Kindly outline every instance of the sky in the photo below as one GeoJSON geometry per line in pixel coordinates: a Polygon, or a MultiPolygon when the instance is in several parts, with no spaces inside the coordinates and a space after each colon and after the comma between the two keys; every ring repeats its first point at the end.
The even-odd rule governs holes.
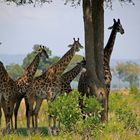
{"type": "MultiPolygon", "coordinates": [[[[26,54],[32,51],[33,44],[41,44],[48,47],[52,52],[52,54],[56,56],[60,56],[64,55],[69,48],[67,46],[73,43],[73,38],[80,38],[80,42],[84,47],[84,28],[82,11],[82,7],[80,6],[76,8],[72,7],[69,5],[65,5],[63,0],[57,1],[55,2],[41,6],[34,7],[30,5],[23,6],[7,5],[4,3],[0,3],[0,42],[3,42],[0,46],[0,55],[5,54],[26,54]]],[[[112,59],[140,59],[140,47],[139,43],[140,39],[140,0],[134,0],[135,6],[128,4],[121,5],[117,0],[113,0],[113,10],[105,9],[105,30],[104,28],[105,34],[104,45],[105,45],[109,37],[111,31],[106,28],[113,25],[113,18],[120,19],[123,27],[126,33],[122,35],[117,33],[114,49],[112,55],[112,59]]],[[[84,49],[77,54],[84,55],[84,49]]]]}

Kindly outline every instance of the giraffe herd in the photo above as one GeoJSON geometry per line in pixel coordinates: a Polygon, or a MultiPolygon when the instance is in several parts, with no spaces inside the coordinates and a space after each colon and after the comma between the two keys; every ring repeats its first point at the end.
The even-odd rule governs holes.
{"type": "MultiPolygon", "coordinates": [[[[39,65],[40,60],[44,58],[47,59],[49,57],[43,45],[42,47],[41,45],[35,57],[29,66],[25,69],[24,74],[20,78],[15,81],[9,76],[2,62],[0,60],[0,106],[3,110],[5,118],[6,125],[6,129],[8,132],[13,129],[13,122],[12,118],[14,113],[14,120],[15,124],[14,125],[15,129],[17,129],[17,119],[19,107],[22,99],[24,98],[26,107],[27,128],[30,129],[31,127],[30,121],[32,118],[32,127],[37,129],[38,125],[38,114],[41,106],[44,99],[51,102],[55,100],[60,94],[65,92],[69,94],[72,90],[70,83],[81,71],[81,75],[79,80],[78,89],[82,95],[86,94],[86,80],[87,76],[86,71],[82,71],[86,66],[86,60],[84,59],[80,62],[77,63],[75,67],[68,71],[64,73],[64,72],[72,59],[76,52],[80,51],[83,47],[79,41],[79,37],[76,41],[75,38],[73,44],[69,45],[70,49],[54,64],[53,64],[41,75],[35,78],[35,74],[39,65]]],[[[110,64],[109,64],[117,32],[124,33],[122,26],[119,19],[117,22],[114,18],[114,25],[108,29],[112,29],[112,31],[108,42],[104,49],[104,75],[106,86],[108,90],[108,95],[109,97],[111,78],[112,78],[110,70],[110,64]]],[[[0,109],[0,122],[2,113],[0,109]]],[[[50,121],[49,126],[50,128],[50,121]]]]}

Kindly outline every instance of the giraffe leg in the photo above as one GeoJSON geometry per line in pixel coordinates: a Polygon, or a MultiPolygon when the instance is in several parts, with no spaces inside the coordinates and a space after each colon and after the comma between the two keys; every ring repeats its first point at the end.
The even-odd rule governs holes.
{"type": "Polygon", "coordinates": [[[17,117],[19,108],[22,98],[18,99],[18,101],[16,103],[16,105],[14,109],[14,113],[15,123],[15,129],[17,129],[17,117]]]}
{"type": "Polygon", "coordinates": [[[27,123],[27,128],[30,129],[30,119],[33,115],[33,109],[34,99],[30,96],[31,97],[27,97],[26,107],[26,111],[27,123]]]}
{"type": "Polygon", "coordinates": [[[7,106],[6,111],[6,118],[7,116],[6,123],[6,130],[9,134],[10,130],[10,108],[11,107],[7,106]]]}
{"type": "Polygon", "coordinates": [[[10,117],[11,127],[12,132],[13,130],[13,116],[14,104],[12,104],[10,108],[10,117]]]}
{"type": "Polygon", "coordinates": [[[35,117],[35,128],[39,127],[38,126],[38,114],[43,101],[43,99],[37,98],[36,101],[36,105],[34,111],[34,113],[33,113],[35,117]]]}
{"type": "Polygon", "coordinates": [[[52,135],[52,125],[51,127],[52,116],[50,115],[48,115],[48,124],[49,122],[48,127],[48,135],[52,135]]]}

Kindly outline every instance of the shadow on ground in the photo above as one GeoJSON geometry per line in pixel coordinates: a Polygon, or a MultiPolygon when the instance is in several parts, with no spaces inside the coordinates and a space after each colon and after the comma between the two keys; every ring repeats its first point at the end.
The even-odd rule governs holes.
{"type": "MultiPolygon", "coordinates": [[[[10,132],[10,134],[16,134],[17,135],[26,137],[27,136],[34,135],[47,136],[48,136],[48,128],[46,127],[40,127],[37,129],[33,129],[29,130],[26,128],[17,128],[19,129],[12,131],[14,132],[10,132]]],[[[7,134],[6,132],[4,135],[7,134]]]]}

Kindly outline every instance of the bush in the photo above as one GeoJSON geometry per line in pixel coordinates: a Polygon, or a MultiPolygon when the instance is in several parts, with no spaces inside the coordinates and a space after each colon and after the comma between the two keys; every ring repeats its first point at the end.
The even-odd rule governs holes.
{"type": "Polygon", "coordinates": [[[63,132],[74,132],[78,133],[83,134],[87,133],[91,135],[96,134],[98,133],[98,129],[99,131],[102,127],[100,123],[100,113],[102,110],[102,108],[100,104],[96,99],[95,97],[81,97],[79,93],[75,90],[68,94],[64,94],[58,97],[57,98],[56,100],[49,105],[49,113],[56,116],[60,121],[63,127],[63,132]],[[79,99],[81,98],[83,99],[84,109],[83,107],[83,112],[87,114],[86,118],[84,119],[83,120],[83,115],[81,111],[81,109],[79,105],[79,99]]]}
{"type": "Polygon", "coordinates": [[[132,95],[136,98],[140,98],[140,92],[136,86],[131,86],[129,93],[130,94],[132,95]]]}
{"type": "Polygon", "coordinates": [[[110,96],[109,97],[109,111],[111,112],[115,111],[117,106],[121,106],[119,105],[121,100],[124,98],[122,94],[115,92],[110,94],[112,95],[110,96]]]}
{"type": "Polygon", "coordinates": [[[124,123],[124,128],[127,129],[137,130],[138,129],[137,126],[138,126],[137,123],[137,118],[136,113],[135,115],[132,111],[132,108],[130,107],[126,101],[125,101],[119,106],[121,107],[116,108],[115,115],[116,113],[117,118],[119,121],[123,121],[124,123]]]}

